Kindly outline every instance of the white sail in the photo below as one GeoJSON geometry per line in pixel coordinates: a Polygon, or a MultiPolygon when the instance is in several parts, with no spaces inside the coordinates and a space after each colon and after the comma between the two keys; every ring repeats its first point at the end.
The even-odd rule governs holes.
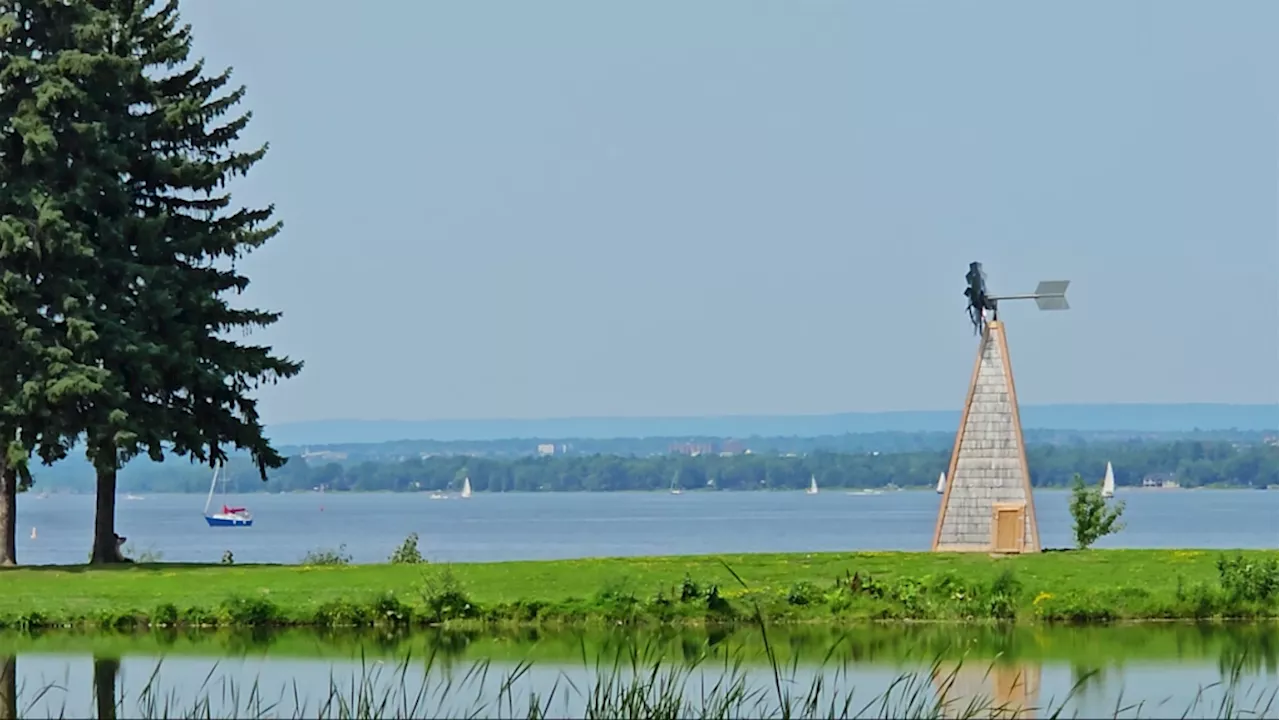
{"type": "Polygon", "coordinates": [[[946,476],[944,472],[940,474],[936,488],[936,492],[939,494],[943,494],[945,492],[946,476]]]}
{"type": "Polygon", "coordinates": [[[1112,465],[1109,461],[1106,468],[1101,491],[1102,497],[1107,498],[1113,497],[1115,492],[1115,482],[1112,465]]]}
{"type": "Polygon", "coordinates": [[[206,517],[209,513],[218,478],[218,473],[221,466],[216,466],[214,471],[210,489],[204,510],[206,517]]]}
{"type": "Polygon", "coordinates": [[[819,491],[818,486],[816,481],[816,477],[811,475],[811,482],[806,494],[817,494],[819,491]]]}
{"type": "Polygon", "coordinates": [[[465,477],[462,489],[460,495],[463,498],[470,498],[472,495],[472,489],[469,477],[465,477]]]}

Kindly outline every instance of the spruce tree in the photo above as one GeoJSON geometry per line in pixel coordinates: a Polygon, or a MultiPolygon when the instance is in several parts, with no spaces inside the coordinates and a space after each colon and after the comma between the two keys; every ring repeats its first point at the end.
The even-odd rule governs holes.
{"type": "Polygon", "coordinates": [[[86,398],[99,391],[107,372],[98,364],[79,361],[97,339],[90,325],[74,314],[89,295],[93,278],[77,274],[73,268],[93,253],[88,244],[89,229],[77,223],[75,207],[85,187],[69,149],[78,146],[81,132],[77,110],[84,98],[78,79],[84,71],[72,32],[78,12],[60,3],[0,3],[0,215],[0,565],[16,563],[16,494],[31,482],[27,460],[35,452],[48,464],[64,457],[79,431],[76,411],[86,398]]]}
{"type": "Polygon", "coordinates": [[[249,450],[262,478],[285,461],[266,440],[252,392],[262,384],[297,375],[302,364],[274,355],[269,347],[238,342],[227,335],[273,325],[280,313],[233,307],[230,294],[243,292],[250,280],[236,270],[236,262],[280,232],[273,208],[235,208],[225,187],[232,178],[245,175],[266,153],[265,146],[242,153],[236,146],[251,114],[231,115],[245,94],[243,86],[226,92],[232,70],[206,76],[202,61],[191,62],[191,28],[180,24],[177,0],[158,6],[151,0],[98,0],[95,24],[120,76],[118,84],[101,93],[105,135],[115,147],[106,155],[121,162],[122,195],[103,194],[103,203],[112,231],[97,238],[101,265],[110,285],[121,289],[100,305],[100,355],[114,376],[87,426],[89,454],[98,472],[98,498],[93,561],[118,560],[114,539],[115,476],[118,466],[143,449],[158,461],[166,449],[214,465],[226,462],[226,446],[249,450]]]}
{"type": "Polygon", "coordinates": [[[114,527],[116,473],[122,464],[143,451],[157,462],[170,452],[214,465],[225,462],[227,446],[249,450],[262,476],[285,461],[266,440],[252,393],[261,383],[297,375],[302,364],[275,356],[269,347],[238,343],[227,334],[271,325],[280,314],[232,307],[228,294],[242,292],[250,281],[236,270],[236,261],[280,232],[271,209],[233,208],[225,183],[247,172],[265,153],[265,147],[242,153],[235,147],[250,115],[229,116],[244,95],[243,87],[225,93],[231,70],[207,77],[202,62],[190,62],[191,31],[179,23],[177,0],[158,8],[149,0],[62,0],[37,5],[18,26],[44,41],[31,63],[61,79],[55,93],[69,104],[56,117],[73,131],[54,135],[40,146],[65,169],[40,179],[60,203],[69,230],[58,235],[77,240],[56,270],[78,284],[60,307],[71,365],[101,371],[76,387],[82,394],[50,403],[57,421],[42,444],[50,455],[67,432],[82,431],[98,480],[92,563],[120,562],[114,527]]]}

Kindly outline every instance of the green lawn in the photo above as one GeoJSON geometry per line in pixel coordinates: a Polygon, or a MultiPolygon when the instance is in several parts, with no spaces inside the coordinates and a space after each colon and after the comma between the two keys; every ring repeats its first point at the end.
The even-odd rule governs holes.
{"type": "Polygon", "coordinates": [[[1276,616],[1275,572],[1280,560],[1278,551],[1228,551],[1252,564],[1243,583],[1264,591],[1226,587],[1215,564],[1224,553],[1206,550],[1094,550],[996,558],[978,554],[882,552],[659,557],[448,565],[205,566],[170,564],[137,565],[114,568],[44,567],[0,570],[0,617],[10,624],[98,622],[124,615],[163,620],[161,606],[170,606],[187,620],[238,624],[263,613],[275,621],[308,623],[320,613],[336,625],[334,606],[367,606],[390,592],[424,620],[484,619],[520,622],[654,617],[660,619],[743,616],[759,605],[777,619],[953,619],[1016,616],[1018,620],[1204,617],[1227,615],[1276,616]],[[681,601],[682,583],[687,576],[697,588],[681,601]]]}

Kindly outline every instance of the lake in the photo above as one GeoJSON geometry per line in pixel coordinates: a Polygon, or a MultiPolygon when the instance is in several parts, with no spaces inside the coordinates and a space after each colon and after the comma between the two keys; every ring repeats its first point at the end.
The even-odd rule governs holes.
{"type": "Polygon", "coordinates": [[[640,714],[627,700],[683,698],[686,708],[669,716],[775,716],[784,702],[800,717],[848,714],[881,717],[924,715],[943,692],[953,708],[986,703],[1063,710],[1066,717],[1276,717],[1278,627],[1274,622],[1242,625],[1145,624],[1102,627],[998,627],[983,625],[869,625],[852,628],[770,628],[775,664],[770,666],[759,630],[717,631],[578,632],[479,634],[442,631],[404,634],[159,632],[127,635],[58,632],[36,635],[0,634],[0,664],[15,657],[7,691],[0,677],[0,703],[9,696],[21,717],[88,717],[94,713],[95,682],[114,697],[120,717],[290,717],[344,714],[335,701],[367,705],[364,714],[348,707],[344,716],[415,717],[440,716],[527,717],[531,696],[553,717],[582,717],[593,707],[611,706],[621,716],[640,714]]]}
{"type": "MultiPolygon", "coordinates": [[[[238,563],[296,563],[310,550],[343,546],[355,562],[383,562],[408,534],[417,532],[424,555],[433,562],[470,562],[618,556],[861,550],[928,550],[941,497],[933,492],[907,491],[872,494],[825,491],[812,496],[796,492],[585,493],[479,494],[467,499],[432,500],[427,493],[356,493],[250,494],[214,500],[249,507],[256,519],[252,528],[208,528],[201,515],[205,498],[197,495],[150,495],[138,500],[118,499],[117,529],[133,552],[159,553],[169,562],[218,562],[228,549],[238,563]]],[[[1099,543],[1099,547],[1278,548],[1279,490],[1122,490],[1116,496],[1127,503],[1124,531],[1099,543]]],[[[73,564],[85,562],[90,548],[94,500],[91,495],[24,495],[18,498],[18,558],[24,564],[73,564]]],[[[1044,547],[1067,547],[1072,544],[1068,491],[1040,490],[1034,497],[1044,547]]]]}

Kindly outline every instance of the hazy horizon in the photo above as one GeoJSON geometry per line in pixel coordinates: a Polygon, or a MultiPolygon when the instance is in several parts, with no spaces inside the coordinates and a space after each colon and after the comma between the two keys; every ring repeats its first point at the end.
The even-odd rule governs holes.
{"type": "MultiPolygon", "coordinates": [[[[282,446],[374,443],[401,440],[476,441],[519,439],[594,439],[691,436],[712,437],[803,437],[892,432],[955,432],[960,413],[960,406],[950,409],[923,411],[855,412],[820,414],[758,414],[687,416],[645,416],[392,420],[332,419],[274,424],[266,428],[273,443],[282,446]]],[[[1280,428],[1280,404],[1092,404],[1022,405],[1020,409],[1023,428],[1069,431],[1170,432],[1233,430],[1272,431],[1280,428]]]]}

